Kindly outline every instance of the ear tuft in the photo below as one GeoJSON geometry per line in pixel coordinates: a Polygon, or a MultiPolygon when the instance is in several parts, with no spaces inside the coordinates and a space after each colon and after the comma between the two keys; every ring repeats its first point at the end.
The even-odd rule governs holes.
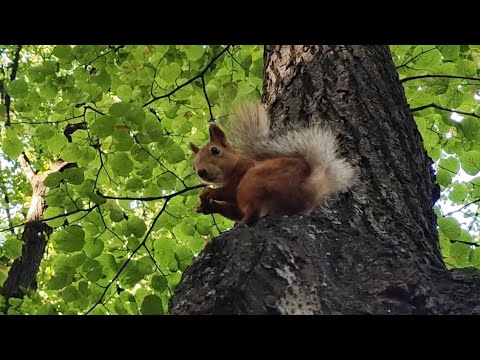
{"type": "Polygon", "coordinates": [[[194,153],[196,153],[201,149],[198,146],[191,142],[189,143],[190,147],[194,153]]]}
{"type": "Polygon", "coordinates": [[[210,139],[211,141],[215,141],[219,142],[222,146],[227,147],[228,145],[227,139],[225,134],[222,129],[215,124],[211,124],[209,127],[210,139]]]}

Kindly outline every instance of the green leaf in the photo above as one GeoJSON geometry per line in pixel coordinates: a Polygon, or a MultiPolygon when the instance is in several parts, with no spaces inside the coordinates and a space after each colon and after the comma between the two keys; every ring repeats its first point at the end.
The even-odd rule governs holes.
{"type": "Polygon", "coordinates": [[[188,236],[193,236],[195,233],[195,228],[185,222],[183,222],[176,226],[184,233],[182,234],[184,234],[188,236]]]}
{"type": "Polygon", "coordinates": [[[203,235],[205,235],[203,236],[212,234],[212,223],[211,219],[204,217],[202,217],[197,220],[196,230],[197,230],[199,234],[203,235]]]}
{"type": "Polygon", "coordinates": [[[42,124],[37,127],[36,126],[35,136],[40,140],[47,140],[51,138],[56,132],[56,130],[53,126],[49,125],[42,124]]]}
{"type": "Polygon", "coordinates": [[[140,189],[143,188],[143,182],[141,179],[137,178],[132,178],[128,180],[126,184],[126,189],[128,190],[135,191],[140,189]]]}
{"type": "Polygon", "coordinates": [[[130,101],[132,93],[132,88],[127,84],[122,84],[116,89],[116,93],[119,98],[123,101],[126,102],[130,101]]]}
{"type": "Polygon", "coordinates": [[[162,275],[153,275],[151,279],[150,286],[155,290],[161,292],[165,291],[167,287],[167,279],[162,275]]]}
{"type": "MultiPolygon", "coordinates": [[[[7,275],[8,271],[1,268],[0,266],[0,287],[2,287],[7,278],[7,275]]],[[[3,298],[0,294],[0,306],[3,306],[3,298]]]]}
{"type": "Polygon", "coordinates": [[[13,260],[21,256],[22,252],[22,241],[13,236],[8,236],[5,241],[3,245],[3,251],[5,256],[10,259],[13,260]]]}
{"type": "Polygon", "coordinates": [[[460,45],[444,45],[439,47],[439,49],[441,52],[444,58],[444,60],[455,60],[458,58],[460,51],[460,45]]]}
{"type": "Polygon", "coordinates": [[[68,45],[56,45],[53,51],[53,55],[54,55],[58,58],[71,58],[72,54],[71,53],[71,47],[68,45]]]}
{"type": "Polygon", "coordinates": [[[178,145],[174,144],[173,145],[169,147],[169,149],[165,152],[164,156],[167,161],[171,164],[175,164],[180,162],[184,160],[185,159],[185,155],[183,151],[178,145]]]}
{"type": "Polygon", "coordinates": [[[34,66],[33,68],[32,66],[28,72],[28,74],[29,80],[34,83],[41,83],[45,81],[45,74],[43,71],[43,67],[41,66],[34,66]]]}
{"type": "Polygon", "coordinates": [[[71,255],[63,254],[59,254],[54,260],[52,264],[53,270],[54,268],[55,273],[67,273],[73,275],[76,269],[76,262],[71,260],[75,259],[71,255]]]}
{"type": "Polygon", "coordinates": [[[480,247],[476,247],[476,248],[470,251],[469,258],[469,262],[470,262],[472,266],[479,267],[480,267],[480,247]]]}
{"type": "Polygon", "coordinates": [[[145,120],[146,116],[144,111],[142,107],[138,106],[132,106],[132,108],[127,112],[125,117],[126,117],[127,122],[132,124],[139,125],[139,126],[143,124],[145,120]]]}
{"type": "Polygon", "coordinates": [[[143,315],[163,315],[164,313],[163,305],[161,300],[159,296],[153,295],[147,295],[143,300],[141,307],[141,311],[143,315]]]}
{"type": "Polygon", "coordinates": [[[176,249],[175,253],[175,257],[178,263],[178,267],[180,271],[184,271],[191,263],[193,258],[193,255],[190,249],[186,246],[181,246],[176,249]]]}
{"type": "Polygon", "coordinates": [[[114,132],[115,128],[116,120],[109,116],[103,116],[95,121],[90,127],[90,129],[93,135],[99,138],[105,138],[112,134],[114,132]]]}
{"type": "Polygon", "coordinates": [[[84,246],[85,233],[82,228],[76,225],[71,225],[73,226],[68,226],[52,235],[52,242],[54,243],[56,248],[64,252],[72,252],[81,250],[84,246]]]}
{"type": "Polygon", "coordinates": [[[154,244],[155,254],[155,258],[159,263],[160,265],[164,267],[168,266],[169,262],[173,259],[176,247],[176,243],[174,239],[170,238],[163,237],[156,240],[154,244]]]}
{"type": "Polygon", "coordinates": [[[441,231],[450,239],[455,239],[459,237],[460,235],[461,230],[460,226],[458,222],[455,218],[449,217],[445,218],[442,218],[438,219],[438,224],[440,228],[441,231]]]}
{"type": "Polygon", "coordinates": [[[85,243],[84,250],[86,254],[89,258],[93,259],[101,255],[103,251],[104,247],[104,242],[100,239],[91,238],[87,238],[85,243]]]}
{"type": "Polygon", "coordinates": [[[98,281],[101,278],[102,274],[102,265],[99,261],[95,260],[88,259],[84,264],[82,268],[82,272],[86,273],[86,277],[89,281],[94,282],[98,281]]]}
{"type": "Polygon", "coordinates": [[[44,185],[50,188],[53,188],[58,186],[63,178],[63,174],[59,172],[56,172],[49,174],[44,181],[44,185]]]}
{"type": "Polygon", "coordinates": [[[111,167],[113,172],[117,175],[125,177],[128,176],[133,169],[133,162],[126,153],[120,152],[116,152],[118,153],[113,154],[111,158],[109,158],[109,163],[111,167]]]}
{"type": "Polygon", "coordinates": [[[480,152],[475,150],[471,150],[466,152],[460,156],[460,159],[463,170],[469,175],[473,176],[477,174],[479,172],[480,168],[480,152]]]}
{"type": "Polygon", "coordinates": [[[458,172],[459,170],[460,164],[458,160],[456,158],[452,157],[448,157],[448,158],[441,159],[439,164],[441,168],[442,168],[453,173],[454,174],[458,172]]]}
{"type": "Polygon", "coordinates": [[[469,264],[469,256],[470,250],[469,245],[458,242],[454,242],[450,247],[450,254],[451,258],[453,258],[457,264],[458,267],[462,267],[470,265],[469,264]]]}
{"type": "Polygon", "coordinates": [[[461,203],[465,200],[469,190],[466,184],[456,184],[456,183],[452,185],[454,189],[450,192],[449,197],[450,200],[456,203],[461,203]]]}
{"type": "Polygon", "coordinates": [[[96,258],[97,262],[98,261],[102,264],[103,270],[108,278],[110,278],[116,274],[117,272],[117,264],[114,256],[110,254],[103,254],[96,258]]]}
{"type": "Polygon", "coordinates": [[[50,189],[46,197],[46,203],[48,206],[59,207],[62,205],[65,199],[66,195],[65,191],[62,189],[56,188],[54,189],[50,189]]]}
{"type": "Polygon", "coordinates": [[[97,75],[92,77],[92,82],[97,84],[104,90],[102,91],[107,91],[111,86],[111,80],[110,76],[107,72],[103,71],[97,75]]]}
{"type": "Polygon", "coordinates": [[[466,118],[462,121],[461,126],[466,138],[469,140],[474,140],[479,138],[480,134],[480,126],[478,122],[478,119],[470,118],[466,118]]]}
{"type": "Polygon", "coordinates": [[[477,75],[477,69],[475,64],[473,61],[466,59],[460,59],[456,62],[460,71],[464,76],[471,77],[476,77],[477,75]]]}
{"type": "Polygon", "coordinates": [[[163,129],[160,123],[153,114],[148,114],[145,122],[144,125],[145,132],[149,137],[152,141],[161,141],[163,138],[163,129]]]}
{"type": "Polygon", "coordinates": [[[109,215],[111,220],[115,222],[119,222],[123,220],[124,218],[124,212],[118,208],[112,208],[109,215]]]}
{"type": "Polygon", "coordinates": [[[79,299],[81,296],[81,295],[77,289],[73,286],[68,286],[61,292],[61,296],[65,302],[72,302],[79,299]]]}
{"type": "Polygon", "coordinates": [[[72,275],[68,273],[56,273],[47,283],[49,290],[58,290],[63,288],[71,284],[73,279],[72,280],[72,275]]]}
{"type": "Polygon", "coordinates": [[[440,168],[437,172],[436,176],[437,182],[440,185],[444,187],[448,187],[451,184],[453,175],[454,175],[452,172],[444,170],[440,168]]]}
{"type": "Polygon", "coordinates": [[[177,179],[172,173],[165,173],[157,177],[157,183],[160,188],[164,190],[170,190],[174,189],[177,179]]]}
{"type": "Polygon", "coordinates": [[[134,251],[137,249],[140,244],[140,241],[135,237],[129,237],[128,241],[127,242],[127,246],[129,250],[134,251]]]}
{"type": "Polygon", "coordinates": [[[10,128],[6,128],[6,136],[3,140],[2,149],[5,155],[7,155],[11,160],[16,160],[23,150],[24,145],[14,130],[10,128]]]}
{"type": "Polygon", "coordinates": [[[12,97],[18,99],[16,98],[21,98],[26,96],[28,93],[28,85],[26,81],[22,79],[17,79],[12,81],[9,85],[7,89],[8,94],[12,97]]]}
{"type": "Polygon", "coordinates": [[[82,157],[82,153],[80,149],[78,144],[74,143],[67,143],[65,147],[60,151],[60,155],[63,160],[69,162],[75,162],[80,158],[82,157]]]}
{"type": "Polygon", "coordinates": [[[194,61],[195,61],[201,58],[203,55],[205,51],[205,50],[204,46],[200,45],[194,45],[190,46],[184,46],[186,54],[189,60],[194,61]]]}
{"type": "Polygon", "coordinates": [[[45,221],[49,226],[55,228],[61,226],[65,221],[66,216],[60,216],[65,214],[65,209],[62,207],[56,207],[50,206],[45,210],[44,214],[44,218],[46,219],[53,218],[58,216],[60,217],[51,220],[45,221]]]}
{"type": "Polygon", "coordinates": [[[58,154],[67,144],[68,143],[66,138],[63,134],[55,133],[49,140],[47,143],[48,148],[54,153],[58,154]]]}
{"type": "Polygon", "coordinates": [[[70,183],[77,185],[79,185],[83,183],[84,179],[84,170],[81,168],[68,168],[63,171],[63,175],[66,180],[70,183]]]}
{"type": "Polygon", "coordinates": [[[124,130],[119,130],[114,132],[113,136],[115,148],[120,151],[127,151],[131,149],[134,143],[133,139],[130,135],[128,131],[124,130]]]}
{"type": "Polygon", "coordinates": [[[109,109],[109,114],[114,117],[122,117],[126,114],[130,107],[131,106],[127,103],[123,102],[118,102],[120,103],[114,103],[109,109]]]}
{"type": "Polygon", "coordinates": [[[140,238],[143,236],[147,228],[144,221],[138,217],[136,216],[130,216],[128,220],[127,221],[127,225],[130,230],[135,237],[140,238]]]}
{"type": "Polygon", "coordinates": [[[89,196],[87,195],[93,193],[94,189],[95,181],[91,179],[87,179],[81,184],[77,187],[77,189],[78,193],[82,196],[89,196]]]}
{"type": "Polygon", "coordinates": [[[160,71],[160,75],[166,83],[173,84],[178,77],[179,77],[181,73],[181,69],[179,64],[175,62],[171,62],[168,66],[163,67],[160,71]]]}
{"type": "Polygon", "coordinates": [[[144,278],[144,274],[138,267],[135,260],[134,262],[132,259],[126,267],[125,271],[125,275],[123,279],[122,278],[122,282],[125,286],[132,287],[136,285],[136,284],[144,278]]]}
{"type": "Polygon", "coordinates": [[[50,83],[46,85],[41,87],[40,87],[39,91],[41,96],[46,99],[48,100],[52,100],[57,96],[58,96],[59,89],[54,84],[50,83]]]}
{"type": "Polygon", "coordinates": [[[42,304],[38,309],[36,313],[36,315],[59,315],[52,304],[42,304]]]}

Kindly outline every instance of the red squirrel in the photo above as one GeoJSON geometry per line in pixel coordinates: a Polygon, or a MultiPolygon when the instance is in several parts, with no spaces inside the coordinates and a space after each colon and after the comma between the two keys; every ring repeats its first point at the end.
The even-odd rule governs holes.
{"type": "Polygon", "coordinates": [[[278,134],[270,134],[270,120],[263,105],[249,102],[242,105],[235,113],[226,126],[228,138],[220,127],[212,123],[209,128],[210,140],[202,149],[190,142],[191,149],[196,153],[193,168],[204,183],[215,186],[215,188],[207,187],[200,194],[201,202],[196,211],[205,214],[218,213],[241,224],[249,224],[259,217],[263,217],[269,214],[286,215],[300,214],[308,215],[317,207],[325,203],[328,197],[339,192],[346,191],[354,182],[355,170],[347,161],[338,155],[338,142],[332,131],[320,125],[286,131],[278,134]]]}

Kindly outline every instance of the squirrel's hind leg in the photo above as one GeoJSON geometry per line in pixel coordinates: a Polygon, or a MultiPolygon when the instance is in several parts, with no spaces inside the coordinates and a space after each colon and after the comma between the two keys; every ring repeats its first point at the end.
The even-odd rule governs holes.
{"type": "Polygon", "coordinates": [[[249,206],[244,213],[244,215],[242,219],[239,223],[239,225],[244,225],[242,224],[250,225],[257,221],[258,221],[259,218],[257,213],[255,209],[251,206],[249,206]]]}

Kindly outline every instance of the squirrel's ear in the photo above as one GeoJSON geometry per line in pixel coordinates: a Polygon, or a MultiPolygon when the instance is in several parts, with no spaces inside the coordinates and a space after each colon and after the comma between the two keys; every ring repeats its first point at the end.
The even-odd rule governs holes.
{"type": "Polygon", "coordinates": [[[194,153],[196,153],[201,149],[198,146],[191,142],[190,143],[190,147],[194,153]]]}
{"type": "Polygon", "coordinates": [[[214,140],[218,141],[222,146],[227,147],[228,145],[227,139],[225,133],[216,124],[212,124],[209,126],[210,140],[214,140]]]}

